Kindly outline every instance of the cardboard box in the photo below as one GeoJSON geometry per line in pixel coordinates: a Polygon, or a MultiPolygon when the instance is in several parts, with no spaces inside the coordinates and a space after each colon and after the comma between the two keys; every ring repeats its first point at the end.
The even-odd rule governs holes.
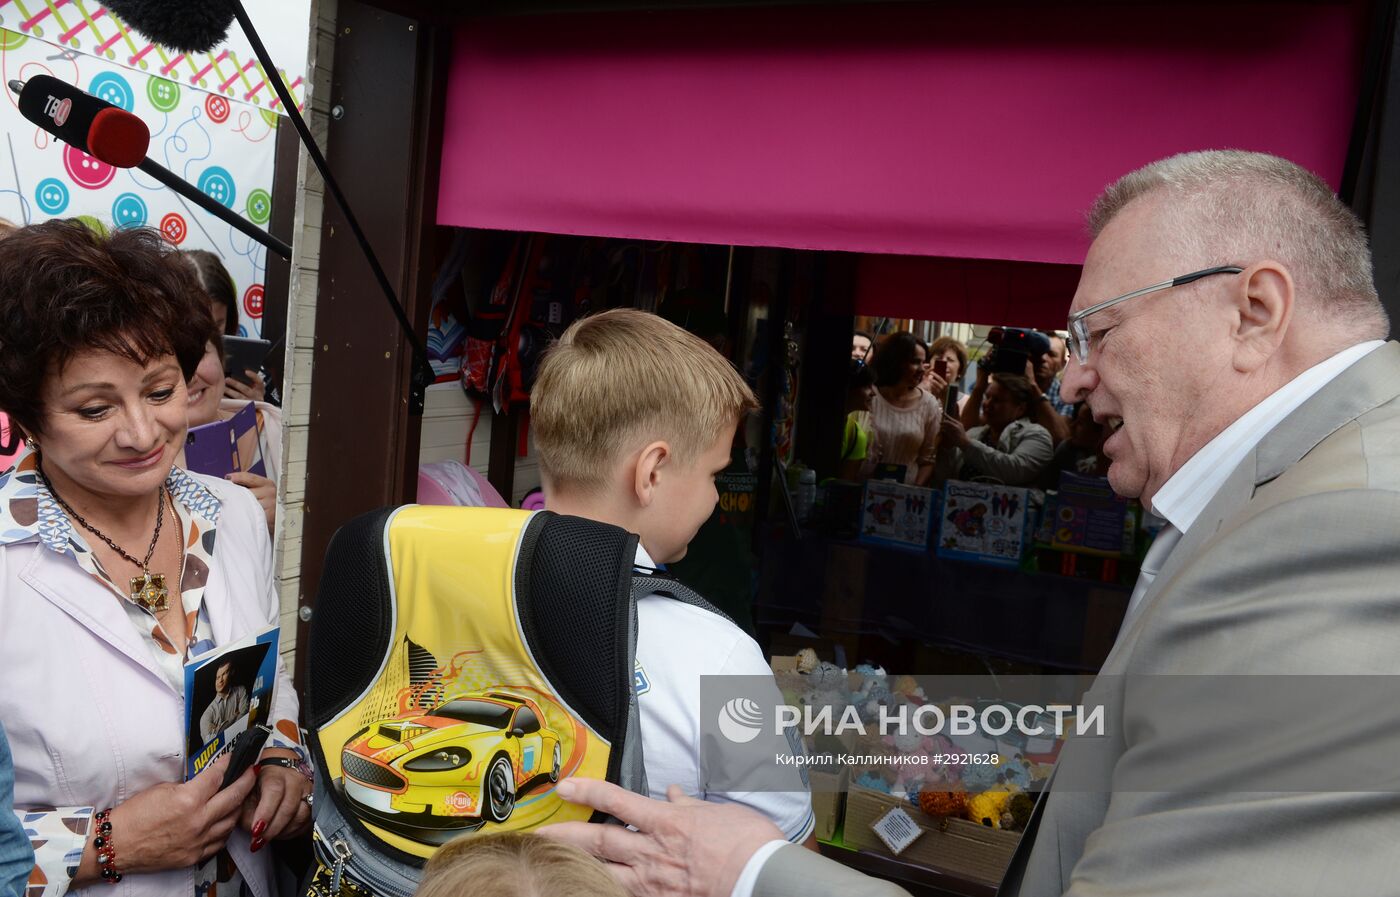
{"type": "Polygon", "coordinates": [[[840,767],[833,770],[814,768],[808,769],[811,786],[811,796],[815,821],[815,835],[817,839],[829,841],[840,827],[845,807],[846,790],[848,781],[846,767],[840,767]]]}
{"type": "Polygon", "coordinates": [[[963,819],[940,819],[931,817],[901,798],[858,787],[852,787],[847,796],[843,837],[846,845],[888,856],[894,856],[871,826],[896,805],[910,814],[923,833],[898,856],[900,860],[924,866],[993,886],[1000,884],[1020,838],[1020,834],[979,825],[963,819]]]}

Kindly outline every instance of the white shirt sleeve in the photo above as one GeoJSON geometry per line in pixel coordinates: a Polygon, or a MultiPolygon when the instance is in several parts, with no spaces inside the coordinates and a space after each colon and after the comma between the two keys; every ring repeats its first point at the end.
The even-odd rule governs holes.
{"type": "MultiPolygon", "coordinates": [[[[809,792],[710,792],[701,785],[701,677],[712,675],[773,676],[756,643],[731,622],[715,614],[663,596],[651,595],[638,601],[637,692],[644,761],[649,792],[653,798],[664,800],[668,784],[680,784],[686,793],[713,802],[732,802],[748,806],[771,820],[792,842],[802,843],[814,829],[815,821],[809,792]]],[[[774,750],[791,750],[786,738],[774,750]]],[[[777,701],[777,683],[772,684],[777,701]]]]}
{"type": "Polygon", "coordinates": [[[746,864],[735,884],[729,897],[752,897],[752,893],[763,866],[774,853],[789,842],[774,839],[759,847],[746,864]]]}

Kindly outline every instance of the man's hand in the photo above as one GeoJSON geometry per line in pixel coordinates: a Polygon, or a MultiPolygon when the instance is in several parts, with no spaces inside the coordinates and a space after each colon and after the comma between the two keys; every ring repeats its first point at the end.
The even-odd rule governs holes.
{"type": "Polygon", "coordinates": [[[615,878],[636,897],[728,897],[749,859],[766,842],[785,839],[783,833],[763,816],[739,805],[710,803],[685,796],[679,786],[673,785],[667,790],[669,803],[653,800],[600,780],[574,778],[560,782],[556,789],[562,799],[598,809],[638,829],[634,832],[620,826],[577,822],[561,823],[540,828],[538,834],[577,846],[606,861],[615,878]]]}
{"type": "Polygon", "coordinates": [[[969,445],[970,440],[961,421],[950,415],[944,415],[940,427],[940,447],[957,448],[964,448],[969,445]]]}

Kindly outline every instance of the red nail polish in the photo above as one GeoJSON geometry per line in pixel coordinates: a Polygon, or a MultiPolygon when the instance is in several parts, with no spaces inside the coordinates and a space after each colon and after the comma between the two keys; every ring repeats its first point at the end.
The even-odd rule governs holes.
{"type": "Polygon", "coordinates": [[[255,839],[260,839],[260,837],[266,829],[266,822],[263,820],[257,820],[251,832],[255,839]]]}
{"type": "Polygon", "coordinates": [[[264,845],[264,842],[262,838],[256,837],[252,841],[250,847],[251,852],[257,853],[264,845]]]}

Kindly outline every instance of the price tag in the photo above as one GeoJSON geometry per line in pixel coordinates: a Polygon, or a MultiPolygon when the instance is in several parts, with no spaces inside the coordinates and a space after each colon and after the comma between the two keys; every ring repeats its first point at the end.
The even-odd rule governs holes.
{"type": "Polygon", "coordinates": [[[923,832],[911,816],[901,808],[894,807],[871,826],[874,831],[893,853],[897,856],[920,836],[923,832]]]}

